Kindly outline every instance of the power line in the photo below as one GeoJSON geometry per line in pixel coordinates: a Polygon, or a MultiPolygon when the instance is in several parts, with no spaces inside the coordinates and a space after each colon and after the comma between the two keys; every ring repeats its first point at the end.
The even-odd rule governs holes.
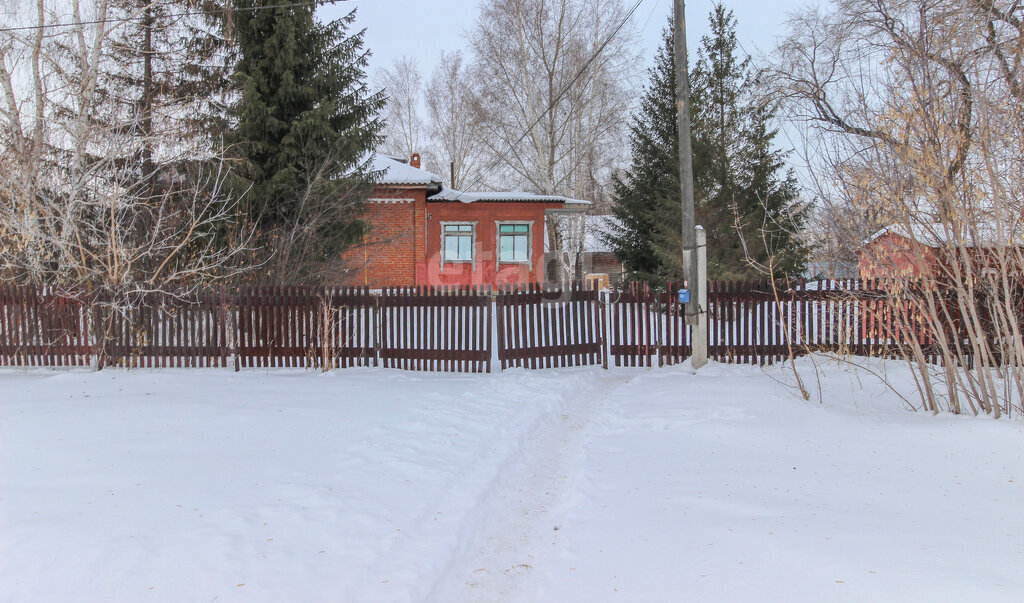
{"type": "Polygon", "coordinates": [[[641,37],[645,33],[655,12],[656,12],[660,5],[656,2],[652,8],[652,10],[644,24],[644,25],[641,29],[641,37]]]}
{"type": "MultiPolygon", "coordinates": [[[[484,174],[488,173],[500,164],[530,133],[547,115],[576,82],[580,79],[590,66],[599,56],[629,20],[644,0],[638,0],[607,38],[590,58],[586,61],[581,69],[575,76],[559,93],[543,112],[504,153],[495,160],[484,170],[484,174]]],[[[466,189],[471,189],[481,182],[483,176],[482,174],[466,189]]],[[[458,200],[465,191],[460,191],[454,200],[458,200]]]]}
{"type": "MultiPolygon", "coordinates": [[[[170,18],[196,16],[209,16],[228,13],[243,12],[253,12],[261,10],[303,7],[320,5],[335,4],[352,0],[306,0],[292,3],[264,6],[236,7],[205,11],[172,13],[164,16],[170,18]]],[[[55,28],[75,28],[87,25],[93,25],[113,23],[124,23],[134,20],[126,17],[88,20],[71,23],[54,23],[39,25],[0,28],[0,33],[5,33],[21,31],[43,30],[55,28]]]]}

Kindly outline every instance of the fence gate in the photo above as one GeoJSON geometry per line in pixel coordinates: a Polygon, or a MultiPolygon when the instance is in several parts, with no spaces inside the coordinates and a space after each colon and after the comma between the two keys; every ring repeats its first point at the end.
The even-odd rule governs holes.
{"type": "Polygon", "coordinates": [[[685,305],[680,303],[678,299],[678,291],[683,285],[676,283],[669,283],[666,291],[659,291],[656,296],[657,302],[657,308],[661,311],[658,317],[659,335],[659,365],[671,365],[683,362],[692,355],[692,338],[693,328],[685,322],[685,305]]]}
{"type": "Polygon", "coordinates": [[[542,287],[536,284],[500,288],[496,298],[497,314],[498,354],[501,367],[544,368],[601,364],[607,367],[607,357],[605,353],[605,311],[596,290],[585,289],[579,282],[567,288],[542,287]]]}
{"type": "Polygon", "coordinates": [[[610,309],[610,326],[611,338],[610,353],[614,360],[615,366],[651,366],[656,352],[659,340],[660,321],[656,320],[657,315],[653,308],[657,297],[651,293],[649,286],[645,283],[632,283],[629,287],[621,290],[612,290],[606,293],[606,300],[610,309]]]}
{"type": "Polygon", "coordinates": [[[418,287],[414,288],[386,288],[378,299],[379,309],[379,337],[377,343],[378,352],[384,367],[429,371],[491,372],[491,323],[493,319],[489,291],[480,288],[444,287],[418,287]]]}

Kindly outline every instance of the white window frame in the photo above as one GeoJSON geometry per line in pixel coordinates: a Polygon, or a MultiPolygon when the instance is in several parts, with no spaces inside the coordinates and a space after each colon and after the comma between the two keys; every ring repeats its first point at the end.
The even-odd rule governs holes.
{"type": "Polygon", "coordinates": [[[440,262],[441,269],[443,270],[445,264],[471,264],[473,272],[475,271],[477,254],[476,246],[477,236],[477,221],[440,221],[440,262]],[[471,246],[471,259],[467,260],[449,260],[445,258],[446,226],[465,226],[467,225],[471,226],[472,230],[470,234],[471,246]]]}
{"type": "Polygon", "coordinates": [[[495,222],[495,249],[496,265],[499,269],[502,265],[527,265],[532,272],[533,268],[534,220],[501,220],[495,222]],[[502,260],[500,241],[502,235],[500,229],[502,225],[528,225],[527,240],[527,260],[502,260]]]}

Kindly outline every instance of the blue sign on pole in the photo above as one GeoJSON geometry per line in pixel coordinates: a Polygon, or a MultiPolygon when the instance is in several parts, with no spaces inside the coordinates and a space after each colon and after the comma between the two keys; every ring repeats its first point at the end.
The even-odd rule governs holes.
{"type": "Polygon", "coordinates": [[[687,289],[680,289],[678,292],[678,300],[680,304],[686,304],[690,302],[690,291],[687,289]]]}

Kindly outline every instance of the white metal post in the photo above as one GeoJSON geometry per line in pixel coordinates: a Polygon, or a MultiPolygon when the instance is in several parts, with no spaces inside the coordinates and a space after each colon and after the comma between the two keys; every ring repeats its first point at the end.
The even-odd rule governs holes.
{"type": "Polygon", "coordinates": [[[706,233],[702,226],[698,225],[695,229],[697,252],[696,299],[697,305],[697,316],[692,332],[692,345],[691,364],[696,370],[707,364],[708,354],[707,344],[708,340],[707,257],[707,248],[706,233]]]}

